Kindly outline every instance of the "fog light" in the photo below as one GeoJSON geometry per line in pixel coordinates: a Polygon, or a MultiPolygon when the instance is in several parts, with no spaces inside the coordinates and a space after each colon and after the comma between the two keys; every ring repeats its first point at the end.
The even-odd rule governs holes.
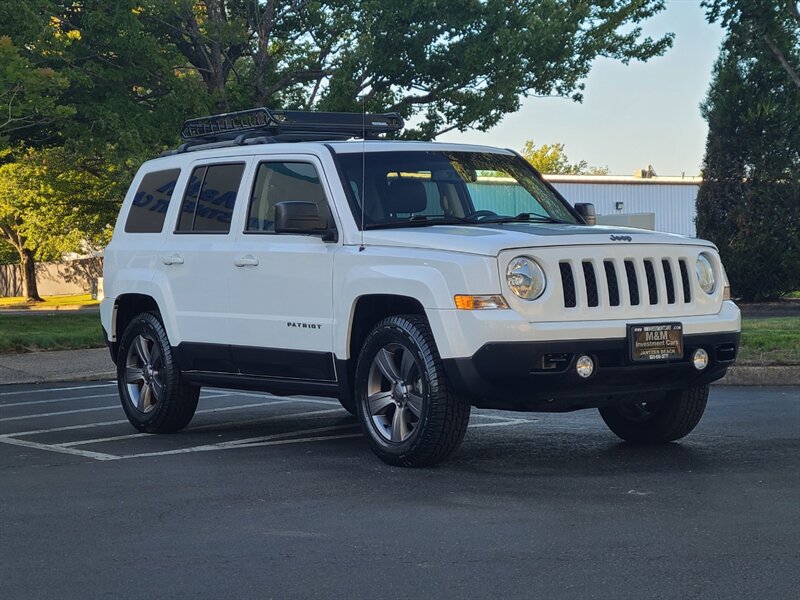
{"type": "Polygon", "coordinates": [[[702,348],[698,348],[693,355],[693,364],[696,369],[700,371],[706,368],[708,364],[709,357],[707,351],[702,348]]]}
{"type": "Polygon", "coordinates": [[[583,378],[587,378],[591,376],[594,370],[594,363],[591,357],[585,355],[581,355],[576,362],[576,369],[579,376],[583,378]]]}

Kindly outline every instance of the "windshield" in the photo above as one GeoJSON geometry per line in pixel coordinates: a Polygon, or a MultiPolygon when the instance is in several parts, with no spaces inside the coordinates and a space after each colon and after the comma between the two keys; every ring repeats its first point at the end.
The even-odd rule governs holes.
{"type": "Polygon", "coordinates": [[[362,198],[366,198],[363,217],[365,228],[407,227],[459,223],[473,224],[511,222],[560,223],[577,224],[578,220],[567,206],[536,174],[523,160],[516,156],[484,152],[423,151],[396,151],[391,152],[345,153],[338,155],[353,214],[360,228],[362,216],[362,198]]]}

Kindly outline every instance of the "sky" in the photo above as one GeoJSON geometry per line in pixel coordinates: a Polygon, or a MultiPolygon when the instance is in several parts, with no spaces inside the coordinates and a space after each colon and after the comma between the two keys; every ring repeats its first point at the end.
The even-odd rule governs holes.
{"type": "Polygon", "coordinates": [[[667,0],[666,9],[643,25],[644,34],[655,38],[669,32],[675,33],[674,46],[663,55],[644,63],[631,61],[627,66],[617,61],[601,58],[596,61],[587,79],[583,103],[559,98],[530,98],[524,100],[520,111],[504,118],[502,122],[488,132],[452,132],[438,137],[439,141],[485,144],[521,150],[526,140],[533,140],[536,145],[562,143],[571,163],[586,160],[591,166],[608,167],[611,175],[631,175],[636,170],[652,165],[657,175],[699,175],[708,127],[700,114],[699,106],[706,94],[723,35],[721,26],[707,24],[699,0],[667,0]]]}

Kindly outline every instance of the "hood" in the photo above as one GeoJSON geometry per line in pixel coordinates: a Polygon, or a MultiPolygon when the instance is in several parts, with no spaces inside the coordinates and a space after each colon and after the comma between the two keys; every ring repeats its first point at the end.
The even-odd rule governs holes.
{"type": "Polygon", "coordinates": [[[523,223],[507,223],[470,226],[448,225],[371,230],[364,232],[364,244],[370,245],[441,250],[490,256],[497,256],[502,250],[521,248],[587,245],[622,245],[645,244],[688,245],[715,247],[710,242],[668,233],[622,227],[523,223]]]}

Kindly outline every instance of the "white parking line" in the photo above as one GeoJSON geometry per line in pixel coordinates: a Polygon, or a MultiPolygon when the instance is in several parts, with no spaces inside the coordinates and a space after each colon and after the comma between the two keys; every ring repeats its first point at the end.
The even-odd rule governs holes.
{"type": "MultiPolygon", "coordinates": [[[[193,453],[225,450],[239,448],[249,448],[280,443],[279,440],[285,443],[295,443],[303,441],[313,441],[329,439],[334,439],[334,436],[312,437],[285,439],[297,435],[301,435],[356,428],[359,424],[348,424],[289,432],[239,440],[218,443],[170,450],[127,455],[118,458],[122,459],[139,458],[193,453]]],[[[341,436],[335,436],[337,440],[341,437],[357,437],[362,435],[360,432],[341,436]]]]}
{"type": "Polygon", "coordinates": [[[102,461],[119,459],[118,456],[107,454],[71,448],[61,448],[57,446],[39,443],[27,440],[23,440],[4,435],[0,435],[0,443],[31,448],[35,449],[85,457],[102,461]]]}
{"type": "Polygon", "coordinates": [[[42,400],[19,402],[4,404],[0,404],[0,411],[4,408],[20,406],[38,405],[39,404],[80,401],[80,400],[101,398],[108,397],[118,397],[118,395],[115,391],[114,393],[104,394],[97,394],[85,396],[78,396],[71,398],[61,398],[42,400]]]}
{"type": "Polygon", "coordinates": [[[356,433],[333,436],[320,436],[292,438],[297,435],[306,436],[312,434],[351,429],[359,425],[352,422],[352,424],[332,426],[308,429],[217,443],[163,451],[142,453],[130,455],[115,455],[78,449],[62,444],[47,444],[18,439],[7,435],[0,435],[0,443],[77,456],[103,461],[160,456],[222,450],[244,447],[251,447],[287,443],[319,441],[349,437],[358,437],[362,433],[356,433]]]}
{"type": "Polygon", "coordinates": [[[498,421],[486,423],[478,423],[470,424],[468,428],[493,427],[500,427],[517,425],[527,423],[531,423],[536,422],[535,420],[523,419],[508,419],[504,421],[498,421]]]}
{"type": "MultiPolygon", "coordinates": [[[[126,418],[121,420],[105,421],[44,429],[22,431],[10,433],[4,435],[22,436],[35,435],[55,432],[84,429],[98,427],[130,423],[126,418]]],[[[292,402],[289,400],[278,400],[271,402],[250,404],[227,407],[221,407],[196,411],[195,415],[250,408],[262,406],[268,406],[282,404],[292,402]]],[[[110,408],[119,408],[117,405],[110,408]]]]}
{"type": "Polygon", "coordinates": [[[30,415],[21,415],[17,416],[0,418],[0,422],[5,422],[49,417],[100,411],[109,410],[119,410],[119,405],[114,405],[112,406],[108,406],[79,409],[46,413],[42,413],[30,415]]]}
{"type": "MultiPolygon", "coordinates": [[[[329,400],[321,398],[316,398],[296,397],[292,396],[290,401],[303,403],[324,404],[339,406],[341,406],[338,400],[329,400]]],[[[275,397],[268,394],[262,394],[249,392],[234,391],[230,392],[241,396],[262,398],[275,397]]]]}
{"type": "MultiPolygon", "coordinates": [[[[106,394],[101,394],[64,398],[19,402],[4,404],[0,403],[0,409],[10,407],[36,405],[49,403],[72,402],[87,399],[92,399],[108,397],[120,397],[117,392],[106,394]]],[[[200,398],[201,399],[209,399],[230,396],[234,393],[217,393],[212,390],[211,395],[207,395],[204,391],[200,398]]]]}
{"type": "MultiPolygon", "coordinates": [[[[52,444],[61,447],[71,447],[101,443],[120,440],[130,439],[152,435],[140,432],[131,434],[75,441],[56,444],[52,444]]],[[[343,409],[327,409],[323,410],[311,411],[300,413],[290,413],[250,420],[253,422],[262,423],[273,421],[289,420],[294,418],[328,414],[335,412],[342,412],[343,409]]],[[[232,421],[225,423],[213,423],[184,430],[185,434],[209,430],[223,430],[226,425],[236,425],[248,423],[248,421],[232,421]]]]}
{"type": "Polygon", "coordinates": [[[34,393],[47,393],[60,391],[79,390],[103,387],[116,386],[116,382],[110,382],[108,383],[69,387],[42,389],[41,390],[33,389],[10,392],[0,392],[0,397],[34,393]]]}

